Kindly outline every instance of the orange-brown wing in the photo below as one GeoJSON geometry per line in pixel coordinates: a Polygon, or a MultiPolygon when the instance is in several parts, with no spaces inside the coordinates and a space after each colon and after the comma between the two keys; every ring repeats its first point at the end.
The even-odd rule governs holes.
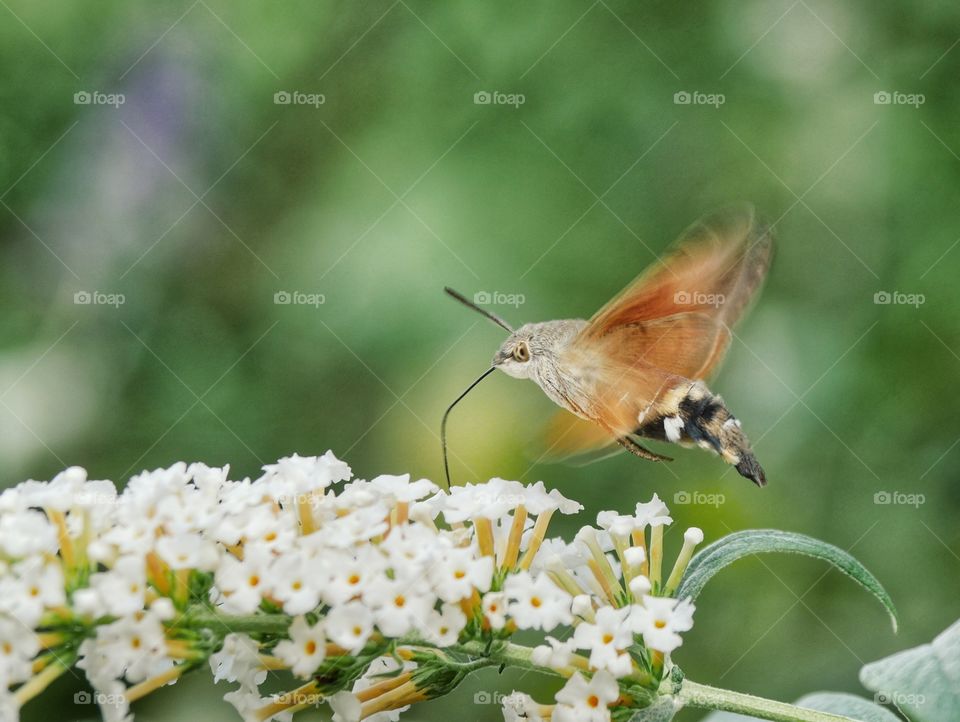
{"type": "Polygon", "coordinates": [[[543,438],[533,455],[538,462],[549,462],[568,461],[598,449],[602,449],[615,444],[615,438],[605,429],[593,422],[582,419],[565,410],[559,410],[551,418],[544,430],[543,438]]]}
{"type": "Polygon", "coordinates": [[[623,348],[618,355],[622,362],[633,363],[639,357],[654,366],[693,379],[705,378],[716,368],[730,341],[729,329],[741,316],[761,284],[769,265],[772,245],[770,231],[758,221],[752,206],[739,206],[718,212],[699,221],[684,232],[667,253],[599,311],[576,341],[585,346],[615,336],[613,347],[623,348]]]}
{"type": "MultiPolygon", "coordinates": [[[[645,418],[655,418],[663,405],[669,406],[671,392],[708,376],[717,366],[730,342],[730,326],[742,315],[765,276],[772,251],[769,231],[757,221],[752,207],[746,206],[721,211],[698,222],[686,231],[669,251],[593,317],[565,354],[564,363],[584,380],[594,404],[589,414],[609,437],[633,433],[645,418]]],[[[582,436],[577,452],[597,447],[588,436],[582,436]]],[[[553,435],[551,442],[563,444],[553,435]]]]}

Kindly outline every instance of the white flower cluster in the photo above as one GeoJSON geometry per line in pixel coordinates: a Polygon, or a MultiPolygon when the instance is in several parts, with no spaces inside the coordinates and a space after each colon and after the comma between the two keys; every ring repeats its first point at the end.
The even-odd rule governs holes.
{"type": "Polygon", "coordinates": [[[239,683],[226,697],[246,720],[288,719],[298,710],[327,701],[338,720],[393,719],[411,703],[446,693],[475,665],[509,662],[509,636],[517,630],[559,631],[529,653],[531,662],[568,680],[551,705],[541,705],[519,693],[506,698],[506,719],[610,720],[610,706],[622,703],[621,684],[656,688],[668,656],[692,625],[693,604],[670,598],[701,534],[691,529],[669,580],[661,580],[663,527],[672,521],[657,496],[630,515],[602,512],[595,527],[583,527],[572,543],[545,537],[552,515],[578,513],[583,507],[544,487],[497,479],[443,491],[429,481],[403,475],[351,481],[351,469],[328,452],[320,457],[291,456],[266,467],[258,480],[229,481],[227,469],[182,464],[134,476],[120,494],[109,481],[88,481],[84,469],[70,468],[49,482],[25,482],[0,496],[0,719],[15,719],[17,709],[72,665],[84,670],[107,721],[132,719],[130,703],[208,661],[216,679],[239,683]],[[308,681],[285,695],[264,696],[259,689],[269,675],[284,671],[308,681]]]}

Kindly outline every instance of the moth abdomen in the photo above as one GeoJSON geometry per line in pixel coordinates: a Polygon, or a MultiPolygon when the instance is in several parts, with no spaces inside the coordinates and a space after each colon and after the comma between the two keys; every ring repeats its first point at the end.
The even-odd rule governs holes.
{"type": "Polygon", "coordinates": [[[701,383],[693,383],[681,395],[674,395],[672,408],[661,408],[659,415],[643,424],[634,432],[637,436],[681,444],[693,444],[716,453],[737,469],[738,473],[762,487],[766,482],[764,473],[752,452],[749,441],[742,430],[740,422],[729,410],[720,396],[713,394],[701,383]]]}

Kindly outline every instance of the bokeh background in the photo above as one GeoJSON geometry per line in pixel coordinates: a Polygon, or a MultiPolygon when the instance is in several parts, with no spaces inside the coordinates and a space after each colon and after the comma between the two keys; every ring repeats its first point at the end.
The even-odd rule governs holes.
{"type": "MultiPolygon", "coordinates": [[[[4,484],[49,478],[65,465],[84,465],[94,478],[126,479],[134,471],[186,459],[229,465],[241,477],[284,454],[336,451],[363,477],[393,471],[440,479],[439,420],[444,408],[487,364],[503,332],[443,296],[443,285],[492,298],[492,308],[514,322],[588,316],[643,269],[685,227],[711,208],[751,200],[776,227],[777,255],[762,300],[742,325],[714,387],[742,419],[771,482],[760,492],[706,453],[682,450],[668,467],[620,456],[582,468],[536,463],[529,450],[553,407],[534,385],[497,375],[476,389],[450,420],[455,481],[502,477],[545,481],[595,512],[660,495],[672,503],[677,529],[699,524],[710,539],[743,528],[778,527],[814,535],[853,551],[887,585],[902,613],[902,631],[894,637],[880,607],[847,579],[809,559],[744,559],[715,580],[699,600],[696,626],[674,658],[696,680],[787,700],[817,689],[857,691],[860,664],[932,638],[960,613],[960,451],[956,393],[960,359],[960,245],[959,8],[949,3],[717,0],[691,5],[579,0],[544,2],[294,2],[277,6],[217,1],[77,4],[1,0],[0,5],[0,308],[0,449],[4,484]]],[[[137,705],[139,720],[235,719],[218,688],[200,674],[137,705]]],[[[510,690],[518,680],[491,672],[478,676],[455,697],[421,706],[409,719],[499,720],[499,707],[472,696],[510,690]]],[[[97,719],[95,708],[71,703],[81,682],[68,678],[25,711],[24,719],[97,719]]],[[[549,682],[528,677],[520,686],[548,692],[549,682]]]]}

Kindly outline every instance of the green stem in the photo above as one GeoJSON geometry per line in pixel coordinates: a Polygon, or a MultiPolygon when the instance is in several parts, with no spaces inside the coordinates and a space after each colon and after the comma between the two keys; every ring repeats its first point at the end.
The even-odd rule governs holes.
{"type": "MultiPolygon", "coordinates": [[[[684,705],[713,710],[719,710],[750,715],[775,722],[856,722],[847,717],[803,708],[738,692],[712,687],[684,679],[679,690],[673,693],[684,705]]],[[[662,692],[669,693],[672,683],[666,679],[661,688],[662,692]]]]}
{"type": "Polygon", "coordinates": [[[285,635],[292,621],[290,616],[283,614],[267,614],[259,613],[240,616],[224,615],[204,607],[197,607],[186,613],[178,622],[178,626],[187,627],[195,629],[206,629],[218,634],[231,632],[242,633],[285,635]]]}
{"type": "MultiPolygon", "coordinates": [[[[661,683],[660,694],[671,694],[687,706],[745,714],[774,722],[856,722],[847,717],[807,709],[743,693],[712,687],[684,679],[678,689],[669,677],[661,683]]],[[[240,616],[223,615],[204,607],[198,607],[188,613],[180,622],[181,626],[197,629],[207,629],[216,633],[226,631],[259,634],[285,635],[292,619],[284,614],[257,614],[240,616]]],[[[499,664],[565,677],[561,672],[533,664],[532,648],[504,641],[497,641],[490,645],[482,641],[469,641],[444,650],[464,654],[480,667],[490,664],[499,664]]],[[[428,647],[433,646],[421,640],[411,638],[398,640],[398,644],[428,647]]],[[[644,686],[650,683],[649,677],[641,672],[626,679],[644,686]]]]}

